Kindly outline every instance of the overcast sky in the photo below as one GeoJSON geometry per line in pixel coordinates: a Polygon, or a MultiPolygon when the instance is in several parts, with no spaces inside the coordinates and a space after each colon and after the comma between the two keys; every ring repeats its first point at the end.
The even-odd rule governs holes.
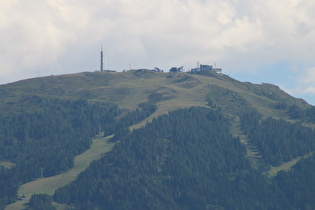
{"type": "Polygon", "coordinates": [[[242,81],[247,81],[255,83],[267,82],[277,85],[294,96],[304,99],[315,105],[315,1],[310,0],[151,0],[14,0],[0,0],[0,84],[4,84],[27,78],[100,70],[100,49],[102,45],[105,56],[105,69],[112,69],[120,71],[131,68],[149,68],[158,67],[167,71],[173,66],[184,66],[186,70],[195,67],[198,63],[215,65],[223,68],[223,73],[242,81]]]}

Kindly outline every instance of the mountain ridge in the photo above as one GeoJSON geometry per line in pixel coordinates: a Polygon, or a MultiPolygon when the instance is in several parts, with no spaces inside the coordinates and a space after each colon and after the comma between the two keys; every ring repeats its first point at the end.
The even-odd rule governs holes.
{"type": "MultiPolygon", "coordinates": [[[[212,92],[223,88],[228,91],[233,91],[232,96],[228,96],[229,102],[233,101],[232,97],[238,97],[233,94],[238,94],[251,104],[256,106],[261,112],[275,110],[272,105],[276,106],[276,103],[286,103],[290,106],[295,105],[301,108],[309,108],[311,106],[301,99],[297,99],[286,93],[278,87],[274,85],[265,83],[260,84],[254,84],[247,82],[240,82],[226,75],[208,72],[206,75],[184,73],[172,74],[172,78],[167,78],[169,74],[141,70],[137,71],[112,73],[106,72],[90,72],[74,74],[37,78],[25,80],[0,86],[1,97],[0,98],[2,102],[0,108],[7,109],[13,103],[19,103],[22,98],[29,97],[34,95],[51,98],[59,98],[69,100],[84,98],[90,101],[100,101],[104,102],[108,101],[116,103],[123,109],[136,109],[139,103],[151,100],[162,110],[166,109],[165,113],[170,110],[182,107],[196,106],[207,106],[207,93],[214,89],[212,92]]],[[[212,93],[215,98],[217,93],[212,93]]],[[[265,113],[270,117],[272,114],[265,113]]],[[[223,91],[223,95],[228,93],[223,91]]],[[[217,105],[222,106],[222,104],[217,105]]]]}
{"type": "MultiPolygon", "coordinates": [[[[49,117],[49,113],[55,113],[57,120],[70,125],[69,129],[78,129],[85,130],[82,123],[77,120],[85,120],[91,130],[88,135],[96,135],[98,131],[105,130],[109,134],[115,134],[113,139],[126,141],[128,137],[141,128],[142,133],[159,119],[165,118],[172,113],[190,113],[186,110],[195,110],[196,114],[201,117],[200,112],[205,112],[211,116],[218,112],[224,118],[225,128],[244,146],[238,145],[236,149],[244,147],[244,151],[240,153],[250,161],[243,170],[248,170],[248,166],[266,175],[270,169],[282,170],[279,164],[283,164],[292,159],[300,157],[303,162],[307,157],[309,139],[313,134],[313,130],[300,127],[306,125],[310,128],[314,128],[313,114],[314,108],[301,99],[296,99],[274,85],[265,83],[259,84],[238,81],[226,75],[210,72],[205,72],[198,74],[182,73],[164,73],[145,70],[123,72],[87,72],[68,75],[52,76],[25,80],[0,86],[0,115],[5,126],[5,120],[18,121],[24,130],[24,132],[13,133],[13,142],[20,144],[20,138],[31,146],[38,136],[35,131],[29,132],[27,126],[22,123],[32,124],[27,121],[28,116],[38,121],[45,116],[49,117]],[[293,133],[287,135],[292,137],[288,145],[291,149],[296,147],[292,153],[275,141],[277,144],[276,149],[282,153],[276,156],[270,149],[270,145],[261,144],[264,140],[260,133],[268,132],[269,126],[273,124],[278,126],[285,132],[290,133],[290,127],[293,133]],[[299,132],[306,132],[307,135],[302,136],[305,140],[298,142],[299,132]],[[58,116],[65,116],[66,122],[62,121],[58,116]],[[19,122],[20,118],[26,122],[19,122]],[[256,137],[253,132],[259,133],[256,137]],[[260,124],[266,126],[260,128],[260,124]],[[267,158],[266,154],[272,155],[267,158]],[[205,109],[210,111],[201,111],[205,109]]],[[[174,134],[165,134],[168,136],[158,138],[157,146],[164,151],[165,143],[170,141],[168,135],[174,134]]],[[[157,156],[156,163],[160,171],[165,160],[157,156]]],[[[58,193],[58,201],[70,202],[70,200],[62,199],[58,193]]],[[[174,200],[171,205],[183,205],[174,200]]],[[[221,203],[215,202],[214,206],[225,206],[221,203]]],[[[268,138],[279,138],[276,133],[268,138]]],[[[310,143],[309,151],[313,150],[313,143],[310,143]]],[[[197,119],[190,115],[192,123],[197,119]]],[[[172,138],[177,138],[182,135],[179,133],[172,138]]],[[[154,198],[155,205],[160,202],[154,198]]],[[[289,166],[294,167],[298,161],[289,166]]],[[[230,151],[235,154],[241,151],[230,151]]],[[[7,140],[5,144],[13,144],[7,140]]],[[[89,145],[85,144],[84,149],[89,145]]],[[[187,120],[184,116],[182,120],[187,120]]],[[[273,172],[273,176],[278,176],[273,172]]],[[[182,124],[177,118],[178,123],[182,124]]]]}

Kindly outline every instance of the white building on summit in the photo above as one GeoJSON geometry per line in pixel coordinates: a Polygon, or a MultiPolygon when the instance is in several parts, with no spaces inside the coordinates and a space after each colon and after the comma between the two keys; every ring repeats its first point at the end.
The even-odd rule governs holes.
{"type": "Polygon", "coordinates": [[[199,66],[199,63],[197,68],[195,68],[191,69],[191,73],[195,73],[200,72],[209,71],[217,73],[221,73],[222,71],[222,69],[220,68],[213,68],[213,66],[211,65],[204,65],[200,64],[199,66]]]}

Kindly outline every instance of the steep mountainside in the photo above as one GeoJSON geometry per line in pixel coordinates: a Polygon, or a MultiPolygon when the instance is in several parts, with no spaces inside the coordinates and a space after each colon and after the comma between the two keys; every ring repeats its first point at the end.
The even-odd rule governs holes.
{"type": "MultiPolygon", "coordinates": [[[[116,143],[112,151],[94,163],[71,184],[56,191],[53,200],[80,209],[297,209],[314,209],[315,205],[311,197],[302,195],[315,193],[311,187],[315,182],[313,177],[315,140],[314,124],[315,116],[315,109],[301,99],[296,99],[272,84],[253,84],[246,82],[240,82],[226,75],[209,72],[198,74],[180,73],[172,74],[140,70],[119,73],[97,72],[36,78],[0,86],[0,197],[1,208],[16,199],[18,186],[41,176],[53,176],[64,172],[73,166],[74,157],[89,148],[92,137],[101,132],[106,136],[114,134],[112,141],[116,143]],[[297,160],[297,164],[290,169],[282,167],[291,160],[297,160]],[[270,176],[270,170],[275,168],[281,171],[270,176]],[[306,177],[307,181],[294,179],[299,176],[306,177]],[[296,192],[289,185],[296,186],[296,192]]],[[[39,195],[31,197],[30,208],[55,208],[50,204],[52,198],[39,195]]]]}

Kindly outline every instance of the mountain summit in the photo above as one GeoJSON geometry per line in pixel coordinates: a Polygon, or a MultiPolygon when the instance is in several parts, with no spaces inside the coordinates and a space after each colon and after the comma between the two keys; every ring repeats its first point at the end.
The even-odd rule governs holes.
{"type": "Polygon", "coordinates": [[[0,200],[3,207],[19,198],[25,198],[27,192],[35,193],[28,203],[29,209],[171,209],[314,209],[314,179],[315,159],[313,153],[315,149],[315,136],[314,125],[315,109],[303,100],[294,98],[273,84],[252,84],[248,82],[241,82],[221,73],[211,72],[184,73],[180,72],[167,73],[144,70],[136,70],[125,72],[89,72],[76,74],[36,78],[0,86],[0,165],[0,200]],[[86,170],[74,173],[72,181],[60,183],[60,178],[48,187],[44,178],[61,177],[78,167],[77,157],[94,148],[95,142],[92,138],[96,136],[105,145],[112,145],[97,158],[86,155],[81,156],[93,161],[86,170]],[[32,191],[35,185],[48,191],[32,191]],[[22,183],[31,183],[21,187],[22,183]]]}

